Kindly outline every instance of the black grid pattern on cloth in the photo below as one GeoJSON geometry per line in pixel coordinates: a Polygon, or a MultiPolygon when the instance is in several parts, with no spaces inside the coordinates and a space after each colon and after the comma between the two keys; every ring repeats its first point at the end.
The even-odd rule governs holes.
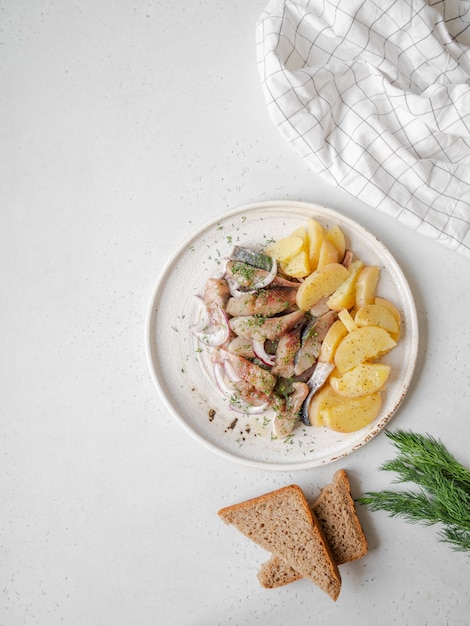
{"type": "Polygon", "coordinates": [[[371,206],[387,213],[412,228],[470,257],[470,3],[454,0],[270,0],[257,22],[257,59],[269,114],[281,134],[318,174],[334,185],[342,188],[371,206]]]}

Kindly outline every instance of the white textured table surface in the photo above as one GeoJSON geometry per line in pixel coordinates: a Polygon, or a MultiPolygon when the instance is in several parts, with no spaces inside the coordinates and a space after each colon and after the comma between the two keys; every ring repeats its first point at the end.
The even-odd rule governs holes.
{"type": "Polygon", "coordinates": [[[436,529],[410,525],[382,514],[359,511],[369,542],[369,554],[362,560],[342,567],[343,588],[337,604],[305,580],[275,591],[262,590],[255,575],[266,554],[217,518],[218,508],[295,481],[313,495],[342,466],[350,473],[354,494],[389,486],[391,477],[377,468],[393,451],[384,433],[343,461],[312,470],[292,473],[261,471],[226,462],[192,440],[166,411],[149,376],[144,347],[144,321],[153,285],[165,261],[184,238],[223,210],[254,201],[289,198],[327,205],[357,220],[385,243],[405,271],[417,302],[421,339],[414,385],[391,424],[440,437],[463,464],[470,466],[469,376],[470,372],[469,261],[397,225],[392,220],[319,181],[281,140],[267,116],[256,69],[254,42],[255,21],[265,4],[261,1],[91,2],[7,0],[1,3],[1,199],[0,206],[2,401],[1,416],[0,625],[116,626],[168,624],[180,626],[319,624],[468,624],[470,559],[436,540],[436,529]]]}

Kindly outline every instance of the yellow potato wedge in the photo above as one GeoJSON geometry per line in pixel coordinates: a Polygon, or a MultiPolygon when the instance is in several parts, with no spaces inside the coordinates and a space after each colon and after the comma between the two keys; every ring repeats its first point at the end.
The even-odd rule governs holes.
{"type": "Polygon", "coordinates": [[[382,297],[375,297],[374,303],[383,307],[390,311],[394,315],[397,325],[397,331],[390,333],[393,339],[398,343],[401,334],[400,330],[401,324],[401,315],[397,307],[389,300],[382,297]]]}
{"type": "Polygon", "coordinates": [[[310,274],[310,270],[309,257],[306,249],[302,247],[302,250],[286,263],[283,267],[283,271],[289,276],[297,278],[304,278],[310,274]]]}
{"type": "Polygon", "coordinates": [[[376,358],[390,351],[396,344],[387,331],[381,328],[374,326],[360,327],[348,333],[340,343],[335,352],[334,360],[337,370],[342,374],[363,362],[376,358]]]}
{"type": "Polygon", "coordinates": [[[296,230],[292,232],[290,236],[297,237],[298,237],[302,239],[304,243],[304,246],[308,241],[308,236],[307,232],[304,227],[300,227],[296,229],[296,230]]]}
{"type": "Polygon", "coordinates": [[[354,320],[357,326],[377,326],[384,329],[391,334],[398,332],[398,327],[395,316],[386,308],[375,303],[366,305],[358,309],[355,315],[354,320]]]}
{"type": "Polygon", "coordinates": [[[374,393],[383,387],[388,379],[391,369],[389,365],[378,363],[362,363],[341,375],[336,370],[331,374],[329,379],[331,386],[335,392],[341,396],[348,397],[358,397],[374,393]]]}
{"type": "Polygon", "coordinates": [[[322,268],[332,263],[338,263],[340,259],[338,251],[336,247],[332,241],[327,238],[324,238],[321,247],[318,261],[317,268],[318,269],[322,268]]]}
{"type": "Polygon", "coordinates": [[[335,246],[338,251],[339,261],[343,259],[346,247],[346,242],[344,234],[339,226],[335,225],[329,229],[326,234],[327,239],[331,241],[335,246]]]}
{"type": "Polygon", "coordinates": [[[394,316],[399,325],[401,321],[401,315],[397,307],[389,300],[385,298],[381,297],[375,297],[374,303],[383,307],[389,310],[394,316]]]}
{"type": "Polygon", "coordinates": [[[352,332],[352,331],[357,329],[357,325],[350,312],[346,309],[343,309],[338,313],[338,317],[342,322],[346,328],[348,332],[352,332]]]}
{"type": "Polygon", "coordinates": [[[358,276],[356,282],[356,305],[358,309],[363,306],[374,302],[376,289],[380,271],[378,266],[364,266],[358,276]]]}
{"type": "Polygon", "coordinates": [[[380,391],[374,393],[354,398],[341,398],[341,396],[336,396],[337,400],[329,399],[329,405],[320,410],[322,425],[335,431],[343,433],[347,433],[354,432],[363,428],[376,419],[379,414],[382,402],[380,391]]]}
{"type": "Polygon", "coordinates": [[[312,218],[309,218],[307,222],[306,229],[308,238],[309,252],[309,257],[311,272],[317,269],[321,246],[323,241],[324,233],[322,225],[312,218]]]}
{"type": "Polygon", "coordinates": [[[334,355],[339,344],[346,335],[348,331],[341,320],[336,320],[328,330],[322,343],[318,359],[321,362],[333,362],[334,355]]]}
{"type": "Polygon", "coordinates": [[[316,270],[305,279],[297,290],[296,302],[299,309],[303,311],[307,311],[318,301],[334,292],[338,287],[349,276],[349,272],[342,264],[334,263],[316,270]]]}
{"type": "Polygon", "coordinates": [[[360,260],[353,260],[348,268],[350,273],[346,279],[330,297],[327,302],[329,308],[338,311],[342,309],[350,309],[356,304],[356,281],[360,271],[361,271],[365,264],[360,260]]]}
{"type": "Polygon", "coordinates": [[[337,396],[333,391],[329,384],[326,384],[325,386],[315,393],[309,406],[308,411],[310,426],[321,427],[323,423],[322,413],[325,407],[329,406],[331,402],[335,400],[337,396]]]}
{"type": "Polygon", "coordinates": [[[338,432],[347,433],[359,430],[367,425],[377,417],[381,407],[382,402],[380,391],[359,397],[349,398],[338,395],[331,386],[332,385],[328,384],[317,392],[313,398],[309,408],[309,419],[311,426],[320,427],[324,426],[338,432]]]}
{"type": "Polygon", "coordinates": [[[279,262],[284,264],[288,263],[291,259],[301,251],[304,245],[304,241],[301,237],[293,236],[287,236],[289,237],[282,238],[268,245],[264,250],[265,253],[275,258],[279,262]]]}

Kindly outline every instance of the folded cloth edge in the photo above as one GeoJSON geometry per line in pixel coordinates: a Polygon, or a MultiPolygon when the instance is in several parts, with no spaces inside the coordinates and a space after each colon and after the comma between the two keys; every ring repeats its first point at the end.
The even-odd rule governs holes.
{"type": "MultiPolygon", "coordinates": [[[[270,2],[257,21],[256,30],[258,67],[269,115],[283,138],[304,158],[310,168],[331,184],[341,188],[373,208],[385,212],[410,228],[470,258],[470,137],[456,138],[433,159],[431,152],[423,159],[418,150],[436,139],[427,137],[426,125],[417,132],[423,133],[421,146],[407,145],[402,134],[406,132],[395,119],[395,127],[390,125],[382,95],[377,115],[360,119],[354,99],[354,84],[347,95],[340,94],[341,81],[351,69],[347,65],[343,76],[332,79],[342,101],[337,106],[320,73],[324,68],[310,67],[296,50],[299,22],[309,10],[305,3],[285,2],[270,2]],[[282,30],[288,16],[290,28],[282,30]],[[456,159],[456,140],[460,153],[456,159]],[[297,53],[297,63],[291,61],[297,53]]],[[[404,111],[407,95],[393,86],[389,91],[400,100],[402,119],[414,122],[413,111],[404,111]]],[[[470,104],[470,74],[469,81],[459,92],[470,104]]],[[[345,63],[333,58],[331,69],[344,69],[345,63]]],[[[463,111],[463,125],[470,124],[470,108],[463,111]]],[[[303,33],[303,44],[310,33],[307,28],[303,33]]],[[[467,55],[470,68],[470,54],[467,48],[467,55]]],[[[377,103],[371,98],[373,107],[377,103]]]]}

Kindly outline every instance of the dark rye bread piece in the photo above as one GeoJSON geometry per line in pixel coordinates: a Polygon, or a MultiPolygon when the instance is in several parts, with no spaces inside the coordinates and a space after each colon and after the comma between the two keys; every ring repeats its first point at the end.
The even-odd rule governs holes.
{"type": "Polygon", "coordinates": [[[336,600],[341,589],[341,579],[338,569],[322,531],[310,508],[301,488],[297,485],[291,485],[240,503],[223,508],[218,513],[225,523],[234,525],[237,529],[263,548],[277,555],[303,577],[309,579],[336,600]]]}
{"type": "MultiPolygon", "coordinates": [[[[367,552],[367,543],[351,495],[349,481],[345,470],[338,470],[334,475],[332,482],[323,489],[319,497],[314,501],[312,508],[328,542],[336,564],[340,565],[363,557],[367,552]]],[[[274,553],[270,560],[262,565],[258,575],[261,585],[267,588],[273,588],[285,585],[303,577],[292,567],[288,565],[274,553]]]]}

